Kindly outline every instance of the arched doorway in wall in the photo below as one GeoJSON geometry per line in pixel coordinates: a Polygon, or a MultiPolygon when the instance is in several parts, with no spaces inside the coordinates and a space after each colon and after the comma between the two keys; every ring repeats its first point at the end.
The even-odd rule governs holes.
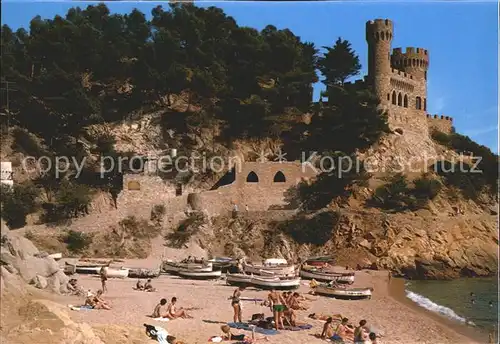
{"type": "Polygon", "coordinates": [[[284,174],[280,171],[278,171],[275,175],[273,181],[273,182],[278,183],[284,183],[286,182],[286,178],[284,174]]]}
{"type": "Polygon", "coordinates": [[[254,171],[252,171],[247,175],[246,182],[249,183],[258,183],[259,181],[259,179],[257,175],[254,171]]]}

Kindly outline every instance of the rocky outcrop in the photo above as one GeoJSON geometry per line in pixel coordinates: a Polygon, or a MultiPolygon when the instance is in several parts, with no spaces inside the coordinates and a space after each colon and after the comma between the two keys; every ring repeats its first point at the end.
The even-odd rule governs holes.
{"type": "MultiPolygon", "coordinates": [[[[355,210],[348,208],[338,210],[339,218],[333,225],[313,222],[314,215],[302,218],[292,218],[285,222],[274,222],[262,216],[258,219],[241,216],[237,218],[219,217],[209,222],[193,224],[198,227],[184,229],[194,234],[189,242],[195,242],[213,255],[248,256],[255,259],[264,256],[282,257],[291,260],[321,254],[334,254],[339,264],[374,269],[389,269],[398,274],[417,279],[445,279],[462,277],[489,276],[496,273],[498,266],[498,234],[496,228],[496,218],[477,208],[471,208],[463,215],[452,216],[444,212],[439,212],[437,205],[430,205],[430,209],[423,209],[416,212],[408,212],[389,214],[373,209],[365,209],[355,210]]],[[[268,218],[273,218],[270,210],[268,218]]]]}
{"type": "Polygon", "coordinates": [[[12,233],[2,234],[2,243],[0,249],[0,261],[2,265],[2,269],[11,274],[19,276],[24,282],[32,284],[41,289],[48,289],[53,292],[58,293],[63,293],[67,292],[67,286],[68,278],[61,269],[56,261],[44,252],[40,252],[31,241],[19,235],[12,233]]]}

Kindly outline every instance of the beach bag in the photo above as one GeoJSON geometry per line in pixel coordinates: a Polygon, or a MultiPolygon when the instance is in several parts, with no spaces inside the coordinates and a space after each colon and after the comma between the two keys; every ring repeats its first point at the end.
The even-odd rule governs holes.
{"type": "Polygon", "coordinates": [[[265,317],[264,313],[256,313],[258,314],[253,314],[251,318],[251,321],[258,320],[264,320],[265,318],[265,317]]]}

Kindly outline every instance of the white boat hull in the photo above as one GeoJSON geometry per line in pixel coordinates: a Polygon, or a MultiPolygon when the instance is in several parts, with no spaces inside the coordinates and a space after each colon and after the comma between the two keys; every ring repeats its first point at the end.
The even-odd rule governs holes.
{"type": "Polygon", "coordinates": [[[368,288],[345,288],[347,289],[339,288],[333,288],[325,286],[319,286],[314,289],[315,294],[321,295],[328,296],[340,299],[370,299],[372,295],[372,290],[374,289],[368,288]]]}
{"type": "Polygon", "coordinates": [[[279,277],[273,278],[251,277],[251,284],[256,287],[263,289],[297,289],[300,285],[301,278],[285,279],[280,279],[279,277]]]}
{"type": "Polygon", "coordinates": [[[54,260],[58,260],[62,258],[62,253],[53,253],[55,254],[51,254],[48,256],[54,259],[54,260]]]}
{"type": "Polygon", "coordinates": [[[127,268],[116,269],[112,268],[107,268],[107,277],[110,278],[127,278],[129,273],[129,269],[127,268]]]}
{"type": "Polygon", "coordinates": [[[286,276],[284,275],[294,276],[296,272],[296,269],[294,265],[284,266],[275,266],[255,265],[243,264],[243,268],[244,272],[248,274],[263,275],[267,275],[286,276]]]}
{"type": "Polygon", "coordinates": [[[223,272],[219,271],[210,271],[190,270],[182,270],[178,271],[179,276],[180,276],[184,278],[195,279],[216,279],[221,277],[223,272]]]}
{"type": "Polygon", "coordinates": [[[251,284],[251,279],[252,279],[250,275],[242,274],[228,274],[230,273],[226,274],[226,282],[228,285],[232,285],[239,286],[239,285],[246,286],[250,284],[251,284]]]}
{"type": "MultiPolygon", "coordinates": [[[[106,273],[108,278],[124,278],[128,277],[129,271],[131,269],[125,268],[108,268],[110,267],[106,268],[106,273]]],[[[76,273],[81,274],[99,274],[101,269],[101,267],[78,267],[77,265],[76,269],[76,273]]]]}
{"type": "Polygon", "coordinates": [[[212,263],[208,263],[204,266],[200,264],[192,263],[184,263],[168,262],[164,262],[162,265],[162,270],[165,272],[169,273],[173,273],[175,274],[182,270],[193,270],[205,272],[209,272],[213,270],[213,266],[212,263]]]}
{"type": "Polygon", "coordinates": [[[336,281],[334,282],[353,284],[355,278],[354,274],[336,273],[315,272],[307,270],[300,270],[300,277],[307,279],[314,279],[323,282],[327,282],[336,281]]]}

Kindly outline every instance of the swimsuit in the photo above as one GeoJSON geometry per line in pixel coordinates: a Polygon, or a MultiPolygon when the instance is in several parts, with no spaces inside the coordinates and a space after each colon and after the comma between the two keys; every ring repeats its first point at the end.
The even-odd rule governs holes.
{"type": "Polygon", "coordinates": [[[231,334],[230,339],[230,340],[234,341],[232,340],[244,340],[245,336],[244,334],[237,335],[231,334]]]}
{"type": "Polygon", "coordinates": [[[286,309],[287,308],[283,305],[274,305],[273,308],[274,311],[277,312],[284,312],[286,309]]]}

